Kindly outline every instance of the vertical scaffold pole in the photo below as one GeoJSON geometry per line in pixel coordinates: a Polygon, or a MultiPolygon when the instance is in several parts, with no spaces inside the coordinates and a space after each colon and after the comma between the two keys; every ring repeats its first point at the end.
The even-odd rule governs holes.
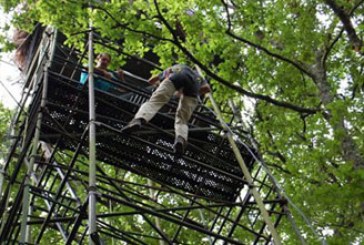
{"type": "MultiPolygon", "coordinates": [[[[95,111],[95,104],[94,81],[94,68],[93,61],[94,63],[93,44],[93,24],[90,16],[89,24],[90,30],[88,39],[88,56],[89,60],[88,67],[89,77],[88,75],[89,83],[89,196],[88,194],[89,202],[89,212],[88,216],[89,220],[89,244],[94,244],[92,237],[93,235],[97,234],[96,217],[96,129],[95,118],[96,120],[95,111]]],[[[90,6],[91,10],[92,12],[92,6],[90,6]]]]}
{"type": "MultiPolygon", "coordinates": [[[[212,105],[214,110],[217,115],[221,125],[222,125],[223,129],[227,132],[226,135],[231,146],[233,150],[235,156],[242,170],[244,176],[249,184],[249,187],[261,213],[264,221],[266,224],[272,236],[275,245],[281,245],[281,241],[275,228],[273,222],[272,222],[266,209],[265,208],[263,201],[260,195],[254,186],[253,179],[236,144],[233,138],[233,134],[231,130],[225,122],[223,118],[220,110],[211,93],[208,93],[208,97],[212,105]]],[[[195,66],[198,72],[202,77],[202,72],[198,66],[195,66]]]]}
{"type": "MultiPolygon", "coordinates": [[[[25,177],[24,184],[23,196],[22,207],[22,214],[20,232],[20,244],[27,244],[30,238],[29,235],[29,231],[27,223],[30,212],[30,186],[31,176],[33,172],[34,165],[40,138],[42,119],[43,116],[42,111],[46,104],[47,89],[48,83],[48,68],[50,64],[49,55],[46,54],[48,47],[49,43],[46,44],[43,42],[50,41],[50,38],[45,37],[48,34],[44,33],[44,37],[41,45],[40,57],[38,65],[43,66],[42,73],[43,71],[43,83],[41,101],[37,117],[37,121],[33,138],[32,149],[29,162],[27,173],[25,177]],[[43,63],[43,58],[47,60],[43,63]]],[[[36,81],[38,76],[36,73],[36,81]]],[[[49,51],[53,52],[53,50],[48,50],[49,51]]]]}

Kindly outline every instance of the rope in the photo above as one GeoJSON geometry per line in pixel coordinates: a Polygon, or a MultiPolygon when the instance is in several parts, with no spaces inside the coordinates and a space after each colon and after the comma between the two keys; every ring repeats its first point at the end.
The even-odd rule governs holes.
{"type": "MultiPolygon", "coordinates": [[[[261,164],[262,167],[265,171],[277,189],[280,193],[287,201],[301,216],[312,231],[317,238],[321,241],[323,245],[326,245],[326,240],[317,233],[314,228],[311,221],[310,220],[303,212],[303,211],[298,208],[288,196],[285,192],[284,190],[276,179],[273,175],[269,168],[264,161],[255,154],[247,144],[242,141],[238,135],[234,133],[238,142],[244,146],[247,150],[253,157],[256,162],[261,164]]],[[[306,244],[300,232],[297,228],[295,224],[293,218],[291,221],[294,229],[302,244],[306,244]]],[[[253,145],[255,149],[259,149],[258,148],[252,139],[250,135],[249,134],[249,139],[250,141],[253,145]]],[[[287,215],[291,215],[290,213],[287,215]]]]}
{"type": "Polygon", "coordinates": [[[323,245],[327,245],[325,238],[320,236],[315,230],[310,220],[303,212],[303,211],[298,208],[288,196],[285,192],[284,190],[276,179],[263,160],[259,159],[243,141],[242,142],[238,136],[237,138],[238,142],[242,144],[254,158],[256,162],[260,163],[263,168],[271,179],[274,184],[281,193],[281,194],[287,201],[301,216],[317,238],[321,241],[323,245]]]}
{"type": "MultiPolygon", "coordinates": [[[[263,168],[267,174],[271,179],[273,183],[281,193],[281,194],[294,209],[299,213],[313,233],[321,242],[323,245],[327,245],[325,238],[320,236],[315,230],[309,218],[296,206],[284,191],[283,189],[273,175],[266,164],[257,157],[246,144],[242,141],[241,141],[239,137],[235,137],[238,141],[240,143],[244,146],[257,162],[260,163],[263,168]]],[[[228,133],[232,134],[231,137],[233,135],[237,136],[222,119],[222,117],[220,114],[221,123],[225,125],[222,126],[227,129],[228,133]]],[[[296,231],[301,241],[303,245],[305,243],[304,242],[298,230],[296,230],[296,231]]],[[[202,72],[198,66],[195,66],[198,72],[202,77],[202,72]]],[[[215,103],[211,94],[209,94],[209,97],[212,102],[213,106],[215,103]]]]}

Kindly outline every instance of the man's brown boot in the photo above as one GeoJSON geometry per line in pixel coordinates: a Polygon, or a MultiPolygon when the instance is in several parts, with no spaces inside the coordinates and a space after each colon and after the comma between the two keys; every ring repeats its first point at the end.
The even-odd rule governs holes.
{"type": "Polygon", "coordinates": [[[173,146],[174,149],[174,153],[179,154],[177,155],[181,155],[184,154],[186,146],[187,146],[187,143],[185,139],[181,136],[177,136],[175,140],[175,142],[173,146]]]}
{"type": "Polygon", "coordinates": [[[122,132],[129,133],[131,133],[140,129],[141,129],[142,126],[145,122],[145,120],[141,118],[136,118],[138,119],[132,119],[122,130],[122,132]]]}

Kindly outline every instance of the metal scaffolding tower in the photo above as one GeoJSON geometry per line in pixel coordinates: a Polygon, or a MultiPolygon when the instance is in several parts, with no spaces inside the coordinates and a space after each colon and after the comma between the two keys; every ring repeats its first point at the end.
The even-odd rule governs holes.
{"type": "Polygon", "coordinates": [[[252,156],[256,153],[239,125],[234,123],[235,114],[217,114],[213,109],[201,103],[190,120],[189,144],[184,156],[176,156],[172,149],[174,138],[174,112],[178,103],[173,99],[141,130],[133,134],[125,134],[120,131],[132,117],[142,103],[153,93],[143,77],[125,71],[125,81],[108,80],[116,89],[110,92],[95,89],[95,118],[90,117],[88,86],[80,84],[79,80],[81,72],[91,72],[81,65],[85,62],[86,54],[63,45],[63,38],[51,29],[38,28],[32,35],[34,40],[25,80],[22,102],[15,120],[14,129],[16,137],[12,141],[10,152],[2,169],[4,180],[1,186],[0,215],[0,240],[2,244],[43,244],[47,243],[74,244],[113,244],[280,244],[276,229],[285,213],[285,202],[270,177],[252,156]],[[90,185],[89,177],[90,165],[89,154],[94,146],[96,150],[96,163],[93,171],[96,181],[90,185]],[[89,219],[90,194],[95,197],[95,227],[91,227],[89,219]],[[89,145],[91,124],[95,125],[95,142],[89,145]],[[220,122],[221,117],[229,121],[230,125],[220,122]]]}

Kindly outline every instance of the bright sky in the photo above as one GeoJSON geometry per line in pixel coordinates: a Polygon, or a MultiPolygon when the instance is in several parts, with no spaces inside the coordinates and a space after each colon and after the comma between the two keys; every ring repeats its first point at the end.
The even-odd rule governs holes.
{"type": "MultiPolygon", "coordinates": [[[[20,99],[21,86],[20,86],[19,82],[21,78],[20,73],[17,67],[14,63],[13,58],[13,54],[9,53],[0,53],[0,101],[7,107],[12,108],[16,108],[17,104],[15,100],[19,101],[20,99]]],[[[0,6],[0,26],[3,27],[5,22],[10,22],[10,16],[4,12],[0,6]]],[[[11,31],[8,33],[1,33],[1,35],[11,35],[11,31]]]]}

